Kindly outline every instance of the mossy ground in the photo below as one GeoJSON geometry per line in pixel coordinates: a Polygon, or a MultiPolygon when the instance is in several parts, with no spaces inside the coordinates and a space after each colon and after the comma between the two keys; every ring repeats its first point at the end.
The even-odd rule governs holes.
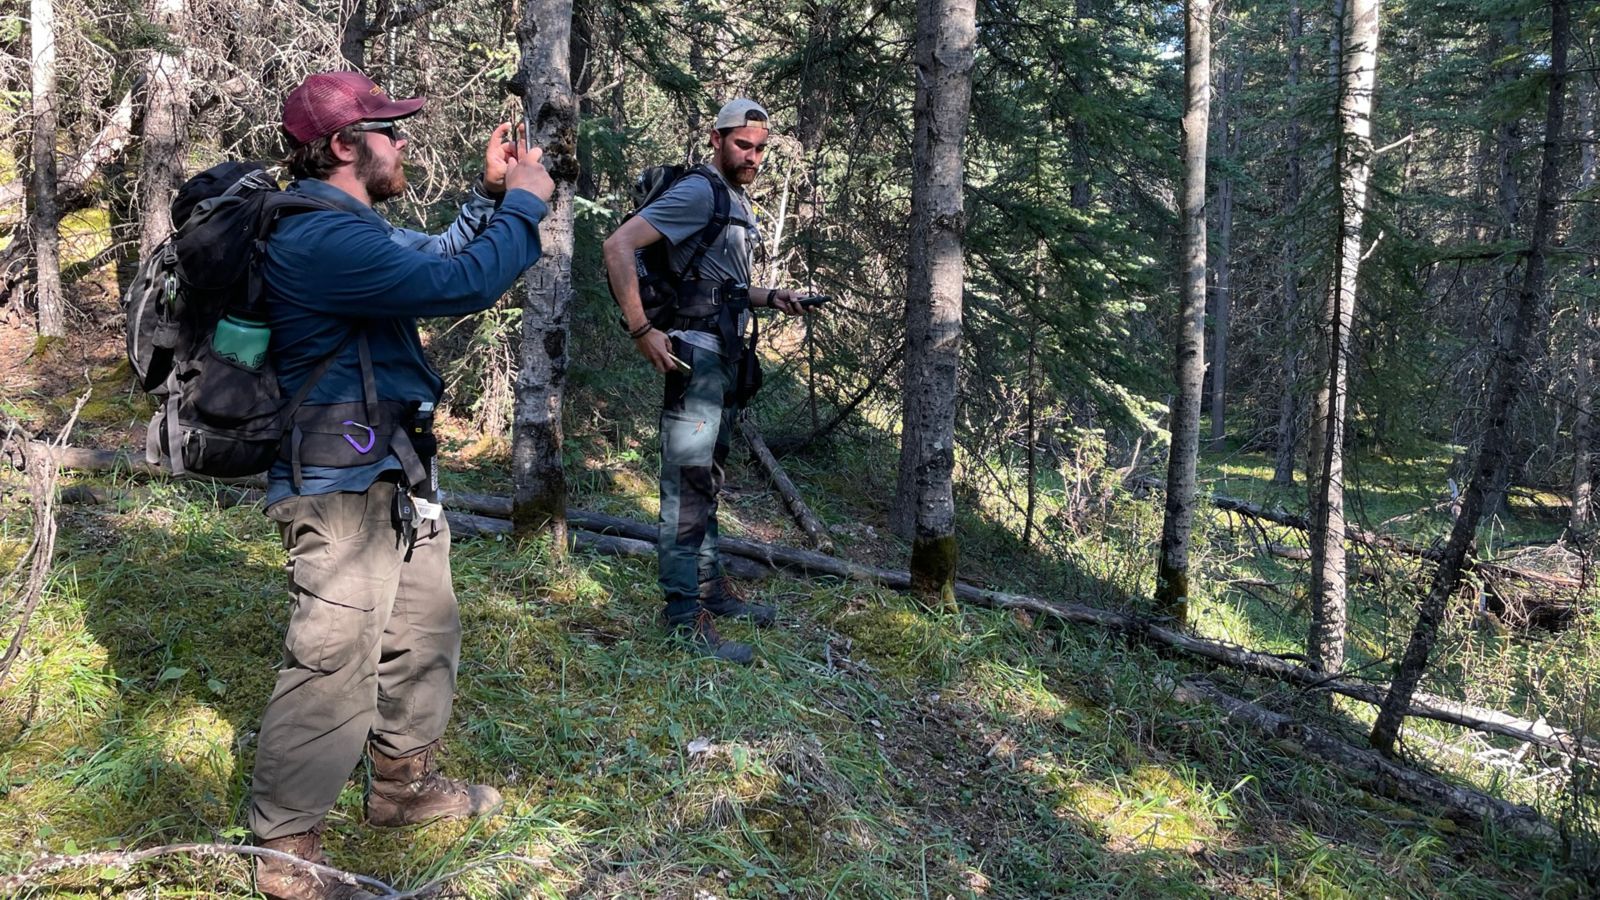
{"type": "MultiPolygon", "coordinates": [[[[783,612],[774,630],[726,629],[758,646],[759,664],[746,670],[688,656],[660,634],[653,564],[576,554],[557,564],[540,542],[460,541],[453,560],[466,637],[446,767],[498,786],[508,805],[491,820],[383,832],[362,827],[358,771],[328,820],[332,863],[406,888],[481,862],[450,882],[454,897],[1582,897],[1591,888],[1554,848],[1526,846],[1366,792],[1197,708],[1174,703],[1166,686],[1193,667],[1115,636],[1021,614],[928,608],[906,595],[854,583],[778,578],[755,587],[783,612]]],[[[271,685],[287,611],[281,552],[272,525],[253,507],[224,508],[212,486],[71,475],[105,490],[110,503],[62,506],[55,572],[15,670],[0,690],[0,873],[18,872],[39,854],[193,841],[241,842],[257,720],[271,685]]],[[[1074,508],[1065,485],[1046,493],[1037,545],[1021,548],[1012,506],[965,503],[960,546],[962,574],[1011,590],[1128,609],[1144,609],[1160,512],[1156,505],[1114,489],[1074,508]]],[[[1455,616],[1433,688],[1517,709],[1580,710],[1592,666],[1594,617],[1540,638],[1484,631],[1455,616]]],[[[655,502],[649,415],[654,385],[643,375],[611,381],[576,375],[568,446],[574,505],[650,519],[655,502]]],[[[1194,617],[1198,631],[1261,648],[1294,651],[1305,630],[1293,563],[1260,558],[1241,524],[1207,513],[1198,528],[1194,617]],[[1246,577],[1286,583],[1278,594],[1243,584],[1246,577]]],[[[842,440],[786,461],[850,556],[899,566],[909,551],[882,526],[894,459],[885,442],[842,440]]],[[[39,879],[25,897],[250,896],[246,863],[233,859],[170,858],[125,872],[86,868],[39,879]]],[[[1359,665],[1378,666],[1403,634],[1411,598],[1393,577],[1358,585],[1351,651],[1359,665]]],[[[725,533],[797,541],[777,502],[736,456],[724,509],[725,533]]],[[[505,444],[449,429],[450,488],[505,491],[505,444]]],[[[1396,515],[1434,502],[1424,469],[1397,461],[1367,468],[1367,503],[1392,502],[1396,515]]],[[[112,444],[143,399],[99,369],[84,443],[112,444]]],[[[16,560],[30,538],[30,512],[15,473],[0,470],[0,560],[16,560]]],[[[1270,498],[1261,457],[1233,455],[1208,460],[1208,485],[1217,492],[1270,498]]],[[[1561,804],[1468,764],[1442,762],[1447,774],[1560,810],[1561,804]]],[[[33,393],[37,422],[60,421],[76,392],[33,393]]],[[[1275,686],[1233,681],[1238,692],[1293,710],[1298,698],[1275,686]]],[[[1353,741],[1365,709],[1338,705],[1353,741]]],[[[1417,734],[1455,742],[1461,732],[1420,726],[1417,734]]]]}

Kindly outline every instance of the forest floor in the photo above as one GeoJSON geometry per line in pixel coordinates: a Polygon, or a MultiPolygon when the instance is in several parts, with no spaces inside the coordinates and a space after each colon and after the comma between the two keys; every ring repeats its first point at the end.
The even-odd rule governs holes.
{"type": "MultiPolygon", "coordinates": [[[[826,897],[1592,897],[1593,882],[1556,847],[1532,844],[1351,786],[1326,770],[1170,695],[1173,681],[1202,667],[1110,634],[992,610],[930,611],[905,595],[856,583],[778,577],[749,587],[782,611],[773,630],[727,629],[759,649],[749,670],[691,657],[661,635],[653,562],[574,554],[557,562],[546,543],[463,539],[453,553],[465,638],[446,768],[499,786],[508,804],[486,821],[382,831],[362,827],[360,771],[339,799],[326,833],[332,864],[411,889],[451,872],[449,897],[826,897]]],[[[228,505],[214,484],[70,473],[63,484],[95,484],[106,501],[62,505],[54,574],[12,675],[0,690],[0,875],[18,872],[40,855],[197,842],[241,843],[257,719],[272,684],[287,613],[279,540],[257,507],[228,505]]],[[[962,497],[963,575],[972,581],[1060,600],[1136,611],[1150,580],[1160,505],[1126,494],[1103,470],[1086,475],[1089,491],[1058,484],[1039,546],[1025,549],[995,497],[962,497]]],[[[655,514],[653,383],[616,338],[608,312],[592,305],[577,320],[567,451],[574,505],[647,519],[655,514]]],[[[40,358],[12,325],[0,337],[0,411],[48,435],[87,384],[95,387],[72,444],[135,449],[148,404],[126,381],[113,305],[102,300],[77,337],[40,358]]],[[[1514,709],[1580,714],[1600,641],[1590,612],[1558,632],[1527,632],[1455,615],[1431,689],[1514,709]]],[[[1208,585],[1195,608],[1197,631],[1265,650],[1293,651],[1304,637],[1303,564],[1263,556],[1253,525],[1203,515],[1196,558],[1208,585]]],[[[899,567],[906,551],[884,524],[894,471],[893,442],[866,427],[784,461],[849,558],[899,567]]],[[[98,866],[39,876],[18,897],[251,897],[243,858],[170,856],[123,870],[98,866]]],[[[1389,565],[1357,584],[1351,656],[1358,667],[1389,658],[1408,627],[1414,602],[1403,567],[1389,565]]],[[[1437,503],[1443,450],[1437,459],[1370,460],[1357,493],[1374,523],[1437,503]]],[[[723,505],[724,532],[799,544],[797,532],[738,450],[723,505]]],[[[450,423],[446,489],[507,492],[505,441],[480,438],[450,423]]],[[[1270,489],[1259,454],[1208,456],[1208,490],[1300,507],[1299,492],[1270,489]]],[[[1529,778],[1447,754],[1419,764],[1559,814],[1566,808],[1529,778]]],[[[0,560],[8,570],[30,541],[31,512],[18,474],[0,468],[0,560]]],[[[1317,714],[1295,691],[1213,671],[1229,689],[1285,712],[1317,714]]],[[[1505,539],[1549,539],[1560,526],[1514,506],[1505,539]]],[[[1339,702],[1328,720],[1359,744],[1369,709],[1339,702]]],[[[1434,514],[1389,526],[1420,537],[1443,526],[1434,514]]],[[[1466,747],[1462,732],[1440,726],[1415,733],[1466,747]]],[[[764,403],[780,404],[791,384],[779,376],[764,403]]]]}

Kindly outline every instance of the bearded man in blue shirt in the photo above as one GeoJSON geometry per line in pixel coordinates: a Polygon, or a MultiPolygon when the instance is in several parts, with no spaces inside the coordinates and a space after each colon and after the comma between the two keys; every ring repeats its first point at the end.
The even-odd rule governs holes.
{"type": "MultiPolygon", "coordinates": [[[[438,750],[451,710],[459,656],[460,623],[449,563],[450,531],[438,503],[431,422],[444,382],[425,357],[415,321],[421,316],[458,316],[488,309],[539,256],[538,226],[554,187],[536,149],[506,138],[511,125],[497,127],[489,142],[484,173],[452,227],[436,236],[394,228],[372,206],[405,192],[403,120],[422,109],[422,98],[395,101],[359,72],[329,72],[310,76],[286,97],[282,118],[295,190],[332,207],[285,217],[267,243],[263,273],[270,308],[271,356],[284,396],[301,398],[269,478],[266,514],[279,524],[287,554],[293,604],[280,671],[259,730],[248,825],[262,847],[320,863],[322,822],[365,750],[373,768],[364,810],[369,825],[393,826],[490,813],[502,802],[496,789],[444,777],[436,768],[438,750]]],[[[257,888],[270,897],[300,900],[373,896],[351,885],[318,876],[312,868],[273,856],[256,860],[257,888]]]]}

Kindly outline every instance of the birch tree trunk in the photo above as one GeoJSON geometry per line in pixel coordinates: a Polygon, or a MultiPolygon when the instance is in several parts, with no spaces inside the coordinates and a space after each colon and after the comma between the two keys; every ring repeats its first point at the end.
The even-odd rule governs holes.
{"type": "Polygon", "coordinates": [[[545,148],[544,162],[556,184],[549,211],[540,228],[541,259],[524,275],[527,287],[523,305],[521,349],[514,404],[512,460],[514,483],[513,520],[520,535],[544,529],[552,533],[551,551],[562,554],[566,545],[566,485],[561,461],[563,392],[567,381],[569,324],[573,291],[571,270],[574,233],[574,196],[577,173],[577,108],[570,82],[569,62],[572,0],[527,0],[516,32],[522,56],[517,77],[531,126],[530,143],[545,148]]]}
{"type": "MultiPolygon", "coordinates": [[[[1299,290],[1300,259],[1295,227],[1291,224],[1285,228],[1281,261],[1283,298],[1280,331],[1283,344],[1283,377],[1280,391],[1273,484],[1291,487],[1294,483],[1299,411],[1299,355],[1298,324],[1303,311],[1299,290]]],[[[1303,55],[1302,48],[1303,22],[1299,0],[1290,0],[1288,15],[1287,41],[1289,45],[1289,62],[1286,83],[1290,106],[1287,139],[1287,174],[1282,216],[1286,222],[1292,222],[1301,200],[1303,134],[1299,118],[1299,89],[1303,55]]]]}
{"type": "Polygon", "coordinates": [[[1370,741],[1381,752],[1392,755],[1405,712],[1423,676],[1449,599],[1458,587],[1463,564],[1487,501],[1502,492],[1509,461],[1512,415],[1528,370],[1527,350],[1529,333],[1541,314],[1546,286],[1546,260],[1552,239],[1559,178],[1570,16],[1568,0],[1551,0],[1551,43],[1547,102],[1539,180],[1525,268],[1514,306],[1507,312],[1505,327],[1497,332],[1492,386],[1486,408],[1481,441],[1459,512],[1401,662],[1380,710],[1370,741]]]}
{"type": "Polygon", "coordinates": [[[976,0],[919,0],[917,10],[914,170],[906,326],[905,402],[895,519],[898,526],[909,525],[913,544],[910,568],[915,589],[953,604],[957,554],[953,484],[956,390],[961,347],[964,274],[962,242],[964,225],[962,148],[968,121],[976,43],[976,0]]]}
{"type": "MultiPolygon", "coordinates": [[[[1312,395],[1307,431],[1306,481],[1308,493],[1308,508],[1315,504],[1324,456],[1325,429],[1319,423],[1326,422],[1330,400],[1326,378],[1316,378],[1312,395]]],[[[1329,56],[1326,76],[1328,80],[1330,93],[1336,97],[1342,97],[1345,36],[1349,0],[1334,0],[1329,35],[1329,56]]],[[[1332,183],[1339,183],[1340,173],[1335,169],[1336,144],[1324,142],[1319,154],[1317,170],[1332,183]]],[[[1326,346],[1320,343],[1313,351],[1323,356],[1312,363],[1318,373],[1326,371],[1326,346]]],[[[1326,333],[1319,331],[1317,335],[1319,341],[1325,340],[1326,333]]]]}
{"type": "Polygon", "coordinates": [[[60,338],[65,336],[64,296],[61,282],[59,248],[59,209],[57,203],[57,164],[55,150],[58,93],[54,10],[52,0],[31,0],[32,87],[33,130],[32,135],[32,190],[34,205],[29,224],[34,252],[39,335],[43,338],[60,338]]]}
{"type": "Polygon", "coordinates": [[[1307,641],[1307,665],[1317,671],[1336,671],[1343,666],[1347,608],[1343,457],[1348,408],[1349,357],[1359,271],[1363,253],[1361,237],[1372,157],[1371,121],[1379,34],[1380,0],[1347,0],[1339,106],[1339,131],[1334,158],[1339,178],[1336,257],[1322,319],[1320,323],[1324,386],[1319,391],[1318,411],[1323,418],[1313,420],[1321,454],[1311,492],[1312,532],[1310,538],[1312,557],[1311,623],[1307,641]]]}
{"type": "Polygon", "coordinates": [[[1155,596],[1158,611],[1174,619],[1178,629],[1187,621],[1189,586],[1189,554],[1197,488],[1196,480],[1201,392],[1204,373],[1204,323],[1206,280],[1206,170],[1210,88],[1210,0],[1185,0],[1185,68],[1186,106],[1182,122],[1184,175],[1181,203],[1183,238],[1179,318],[1175,356],[1176,391],[1171,411],[1171,445],[1168,458],[1166,499],[1155,596]]]}
{"type": "MultiPolygon", "coordinates": [[[[1586,244],[1591,249],[1579,279],[1579,334],[1575,372],[1575,419],[1573,427],[1573,464],[1569,528],[1574,531],[1582,531],[1591,522],[1591,491],[1592,487],[1591,446],[1593,439],[1592,402],[1592,378],[1596,365],[1596,339],[1600,336],[1592,294],[1596,277],[1600,275],[1600,251],[1596,247],[1596,241],[1600,241],[1600,219],[1591,206],[1584,206],[1577,214],[1573,235],[1574,243],[1580,246],[1586,244]]],[[[1580,112],[1579,123],[1580,170],[1577,194],[1584,197],[1595,186],[1597,174],[1597,161],[1595,116],[1596,99],[1593,81],[1580,78],[1578,92],[1580,112]]]]}
{"type": "Polygon", "coordinates": [[[143,125],[140,176],[141,259],[147,257],[172,231],[170,204],[184,177],[184,161],[189,103],[188,72],[180,44],[185,10],[184,0],[152,0],[150,7],[151,22],[166,32],[167,40],[153,49],[147,65],[146,108],[143,125]]]}

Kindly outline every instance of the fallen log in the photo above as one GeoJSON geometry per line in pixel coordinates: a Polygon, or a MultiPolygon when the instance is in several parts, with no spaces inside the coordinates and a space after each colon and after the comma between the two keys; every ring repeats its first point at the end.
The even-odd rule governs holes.
{"type": "Polygon", "coordinates": [[[748,418],[741,418],[738,423],[739,430],[750,447],[755,458],[782,499],[796,522],[809,538],[813,547],[823,553],[832,554],[835,548],[825,526],[805,502],[797,489],[767,445],[759,431],[748,418]]]}
{"type": "MultiPolygon", "coordinates": [[[[1379,706],[1388,690],[1386,683],[1357,682],[1298,666],[1280,658],[1169,629],[1135,616],[1092,607],[982,589],[960,581],[954,590],[958,599],[988,608],[1024,610],[1074,623],[1111,629],[1254,674],[1313,690],[1330,692],[1379,706]]],[[[1408,716],[1431,719],[1506,737],[1600,764],[1600,743],[1547,724],[1542,717],[1532,720],[1446,698],[1419,693],[1413,697],[1408,716]]],[[[910,588],[909,573],[865,565],[807,550],[724,536],[719,543],[725,554],[752,560],[768,567],[872,583],[899,590],[910,588]]],[[[601,535],[631,538],[654,549],[656,526],[631,519],[570,508],[567,521],[575,528],[601,535]]],[[[469,493],[448,493],[445,504],[451,508],[453,529],[461,510],[509,516],[510,499],[469,493]]],[[[126,454],[63,447],[64,467],[94,469],[129,461],[126,454]]],[[[473,523],[491,533],[509,532],[510,524],[473,523]]]]}
{"type": "MultiPolygon", "coordinates": [[[[57,447],[42,441],[28,443],[26,456],[51,460],[60,468],[87,471],[122,471],[154,477],[171,477],[160,466],[146,461],[142,452],[123,450],[111,451],[65,446],[57,447]]],[[[242,478],[199,478],[195,479],[246,487],[263,488],[267,485],[264,475],[242,478]]],[[[6,454],[5,462],[20,471],[25,471],[26,461],[22,455],[6,454]]]]}
{"type": "MultiPolygon", "coordinates": [[[[1348,538],[1355,542],[1436,563],[1443,551],[1404,538],[1372,532],[1347,524],[1346,533],[1348,538]]],[[[1308,518],[1279,509],[1271,509],[1245,500],[1213,494],[1211,501],[1216,508],[1308,532],[1310,525],[1308,518]]],[[[1581,580],[1516,568],[1493,560],[1479,560],[1468,557],[1464,564],[1465,568],[1506,577],[1532,581],[1563,590],[1581,590],[1584,586],[1581,580]]]]}
{"type": "Polygon", "coordinates": [[[1300,755],[1332,766],[1379,792],[1438,805],[1455,818],[1490,824],[1530,839],[1553,841],[1559,834],[1530,807],[1508,802],[1473,789],[1457,785],[1395,763],[1373,750],[1355,746],[1327,731],[1229,695],[1207,680],[1190,678],[1176,684],[1173,696],[1182,702],[1216,707],[1224,711],[1225,718],[1289,746],[1300,755]]]}
{"type": "MultiPolygon", "coordinates": [[[[574,548],[609,556],[655,559],[657,551],[654,542],[612,535],[599,534],[579,528],[569,528],[569,542],[574,548]]],[[[488,537],[512,534],[513,526],[509,520],[495,518],[447,509],[445,514],[450,524],[453,538],[488,537]]],[[[771,576],[773,570],[742,557],[724,559],[724,565],[733,577],[748,580],[762,580],[771,576]]],[[[569,515],[569,525],[575,524],[569,515]]]]}

